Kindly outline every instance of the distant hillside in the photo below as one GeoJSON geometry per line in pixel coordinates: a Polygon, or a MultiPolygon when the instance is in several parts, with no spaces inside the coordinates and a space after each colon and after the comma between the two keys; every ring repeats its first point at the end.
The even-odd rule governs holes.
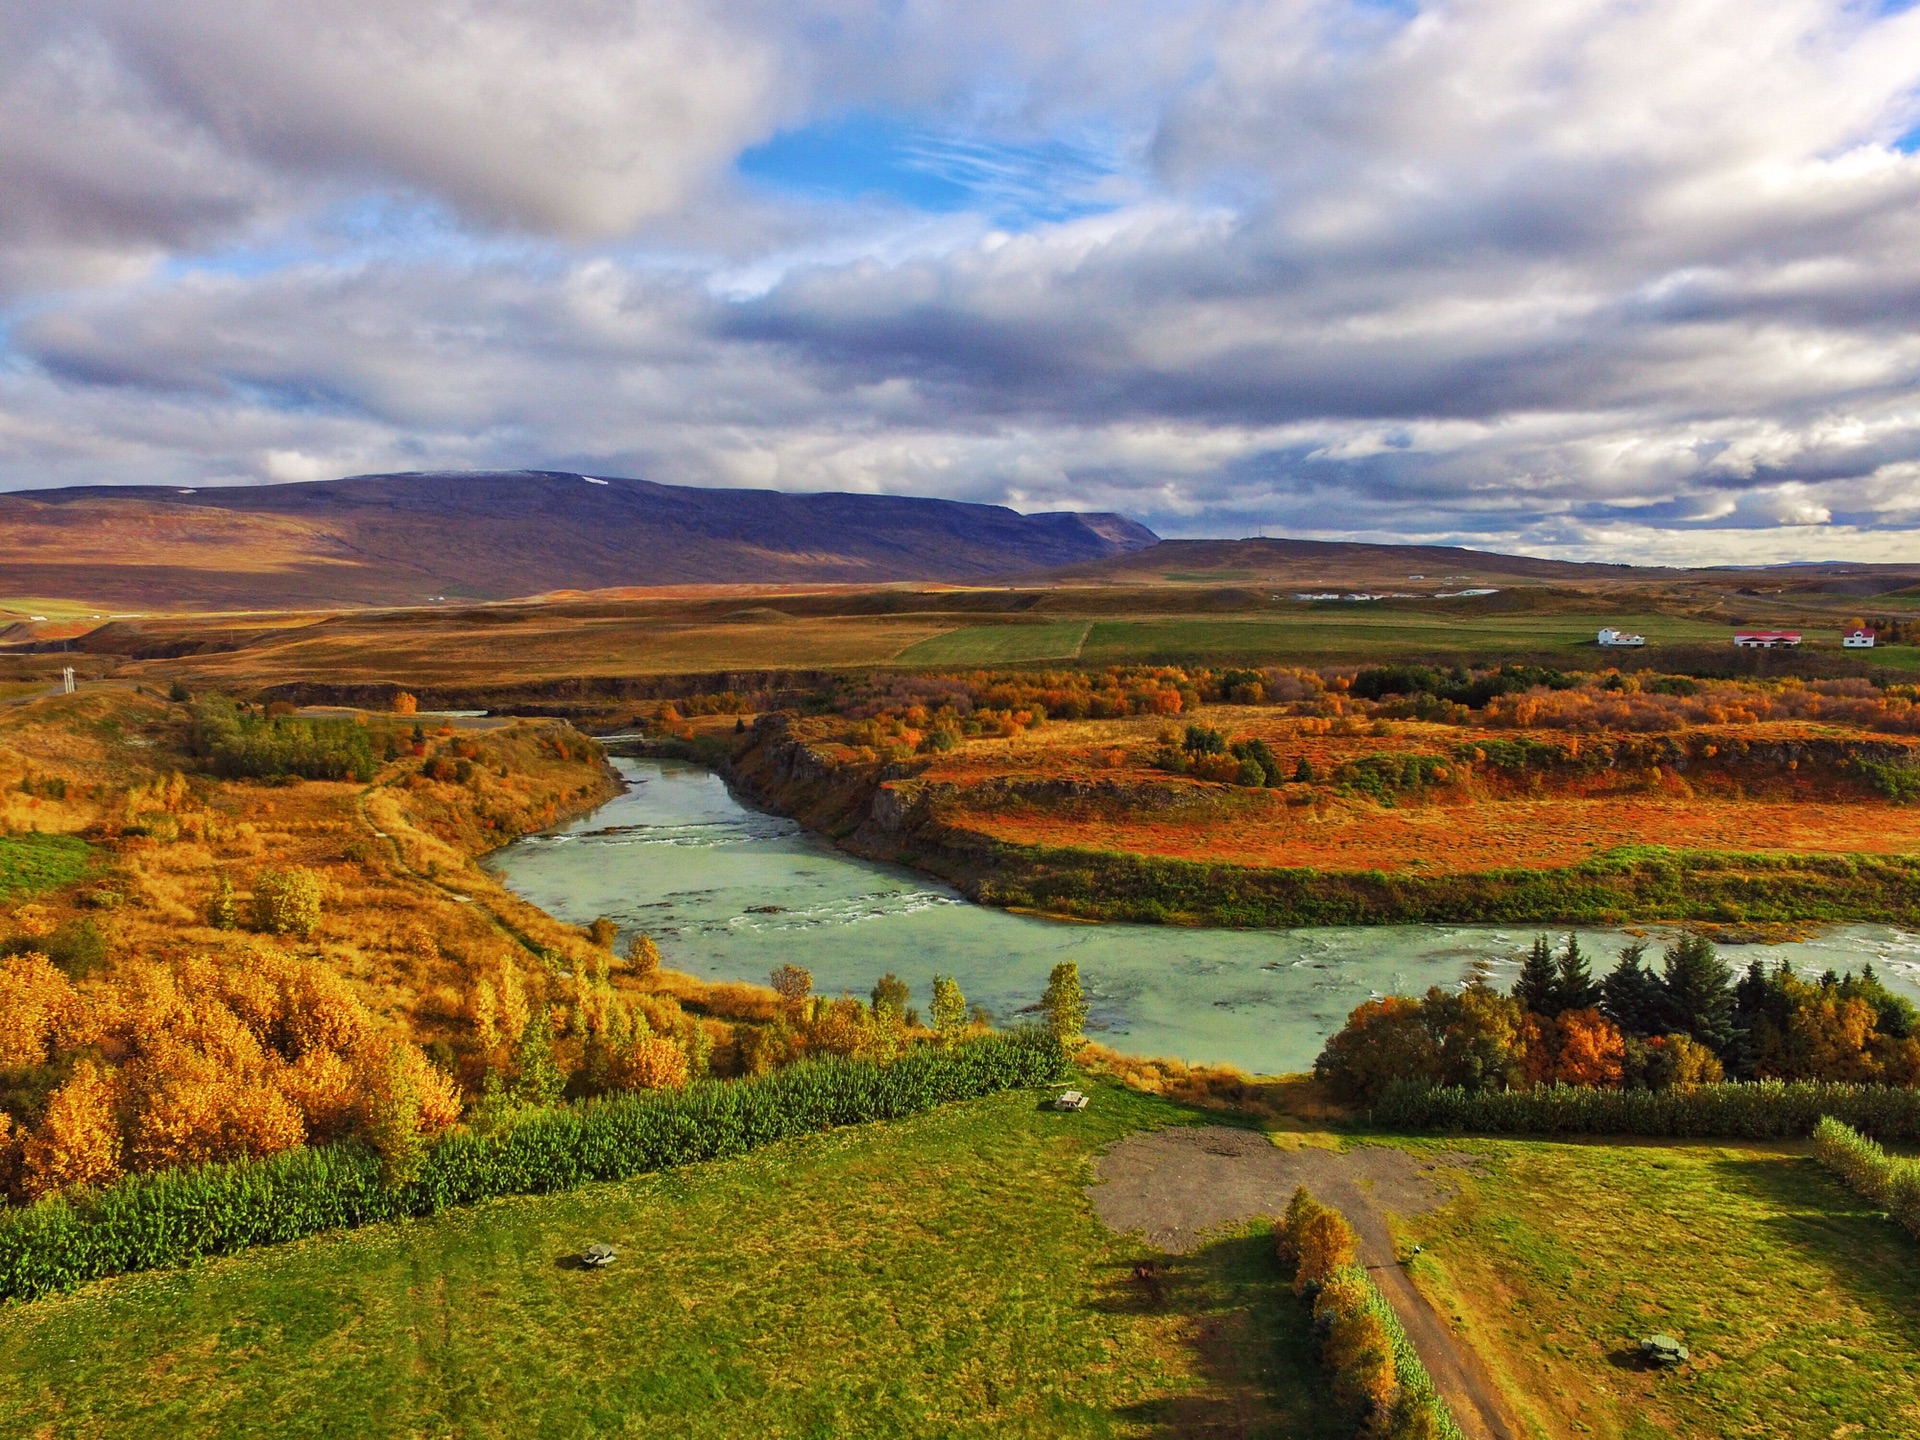
{"type": "Polygon", "coordinates": [[[568,589],[697,584],[881,583],[904,580],[968,582],[1070,566],[1153,546],[1155,534],[1118,514],[1021,514],[1003,507],[907,497],[675,487],[640,480],[531,471],[372,475],[325,482],[190,491],[159,487],[94,487],[0,495],[0,585],[11,596],[83,598],[103,605],[229,607],[418,603],[431,598],[498,599],[568,589]]]}
{"type": "Polygon", "coordinates": [[[1117,554],[1069,565],[1049,579],[1090,583],[1140,585],[1241,583],[1312,590],[1340,587],[1430,593],[1451,588],[1542,584],[1580,589],[1680,585],[1756,595],[1847,595],[1868,597],[1905,593],[1920,579],[1920,566],[1829,562],[1760,567],[1677,568],[1563,561],[1443,546],[1369,544],[1261,538],[1236,540],[1164,540],[1147,551],[1117,554]]]}

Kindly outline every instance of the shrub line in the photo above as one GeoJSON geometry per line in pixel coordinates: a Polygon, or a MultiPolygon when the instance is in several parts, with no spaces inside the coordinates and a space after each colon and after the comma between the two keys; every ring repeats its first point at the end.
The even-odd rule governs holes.
{"type": "Polygon", "coordinates": [[[1916,1238],[1920,1240],[1920,1161],[1889,1157],[1881,1146],[1830,1115],[1822,1117],[1814,1132],[1814,1157],[1858,1194],[1886,1212],[1916,1238]]]}
{"type": "Polygon", "coordinates": [[[707,1160],[730,1158],[792,1136],[921,1113],[950,1102],[1058,1081],[1068,1073],[1068,1057],[1060,1043],[1044,1031],[1022,1029],[945,1048],[921,1045],[890,1065],[831,1056],[812,1058],[755,1080],[700,1082],[685,1089],[618,1096],[533,1113],[497,1133],[452,1135],[427,1148],[410,1180],[385,1184],[379,1156],[358,1144],[291,1151],[264,1159],[133,1176],[100,1192],[50,1199],[0,1215],[0,1299],[26,1300],[116,1274],[190,1263],[201,1258],[382,1221],[427,1215],[496,1196],[551,1193],[707,1160]]]}
{"type": "Polygon", "coordinates": [[[1920,1088],[1817,1081],[1760,1081],[1679,1086],[1665,1090],[1618,1090],[1556,1085],[1524,1090],[1470,1092],[1462,1088],[1401,1084],[1390,1087],[1370,1114],[1374,1123],[1393,1130],[1543,1135],[1578,1134],[1681,1138],[1783,1139],[1812,1137],[1823,1118],[1831,1116],[1882,1140],[1920,1139],[1920,1088]]]}

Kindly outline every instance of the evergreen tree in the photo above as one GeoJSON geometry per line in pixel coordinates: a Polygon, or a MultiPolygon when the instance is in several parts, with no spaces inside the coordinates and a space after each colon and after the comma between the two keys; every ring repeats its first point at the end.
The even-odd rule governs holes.
{"type": "Polygon", "coordinates": [[[1555,1014],[1571,1010],[1585,1010],[1597,1004],[1600,992],[1592,977],[1586,957],[1579,947],[1577,935],[1569,933],[1565,946],[1556,963],[1557,972],[1555,1014]]]}
{"type": "Polygon", "coordinates": [[[1648,947],[1645,941],[1635,941],[1623,949],[1617,966],[1599,985],[1599,1005],[1603,1013],[1624,1033],[1631,1036],[1650,1036],[1661,1032],[1664,1007],[1664,995],[1659,977],[1646,968],[1644,962],[1648,947]]]}
{"type": "Polygon", "coordinates": [[[1663,983],[1666,1027],[1670,1033],[1684,1033],[1725,1059],[1733,1056],[1735,1032],[1735,999],[1731,986],[1732,972],[1707,938],[1689,934],[1665,949],[1663,983]]]}
{"type": "Polygon", "coordinates": [[[1547,936],[1541,935],[1536,938],[1511,993],[1527,1012],[1549,1017],[1558,1014],[1559,971],[1547,936]]]}
{"type": "Polygon", "coordinates": [[[1061,962],[1053,967],[1041,1004],[1047,1027],[1062,1043],[1072,1047],[1081,1041],[1088,1010],[1078,973],[1077,964],[1073,962],[1061,962]]]}

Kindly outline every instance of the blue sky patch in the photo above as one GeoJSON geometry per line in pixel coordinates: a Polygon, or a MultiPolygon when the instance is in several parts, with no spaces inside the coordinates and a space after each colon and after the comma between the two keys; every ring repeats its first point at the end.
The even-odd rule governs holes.
{"type": "Polygon", "coordinates": [[[930,213],[978,212],[1014,229],[1113,209],[1117,200],[1108,193],[1121,167],[1111,150],[1054,139],[1014,142],[934,129],[879,115],[860,113],[786,132],[742,153],[736,166],[744,177],[771,188],[818,199],[856,201],[879,199],[930,213]]]}

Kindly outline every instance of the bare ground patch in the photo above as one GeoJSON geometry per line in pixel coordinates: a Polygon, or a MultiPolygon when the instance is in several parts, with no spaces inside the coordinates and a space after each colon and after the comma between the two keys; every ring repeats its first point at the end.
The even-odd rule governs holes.
{"type": "Polygon", "coordinates": [[[1472,1164],[1470,1155],[1422,1157],[1389,1146],[1358,1146],[1344,1152],[1312,1147],[1281,1149],[1260,1132],[1207,1125],[1139,1133],[1123,1139],[1095,1161],[1096,1182],[1085,1191],[1101,1221],[1116,1232],[1140,1234],[1149,1244],[1174,1254],[1192,1252],[1207,1234],[1283,1212],[1295,1188],[1301,1185],[1347,1214],[1359,1237],[1360,1258],[1395,1308],[1413,1344],[1468,1435],[1503,1440],[1519,1435],[1478,1356],[1449,1327],[1406,1273],[1394,1251],[1389,1215],[1414,1216],[1438,1209],[1458,1193],[1457,1171],[1472,1164]]]}

